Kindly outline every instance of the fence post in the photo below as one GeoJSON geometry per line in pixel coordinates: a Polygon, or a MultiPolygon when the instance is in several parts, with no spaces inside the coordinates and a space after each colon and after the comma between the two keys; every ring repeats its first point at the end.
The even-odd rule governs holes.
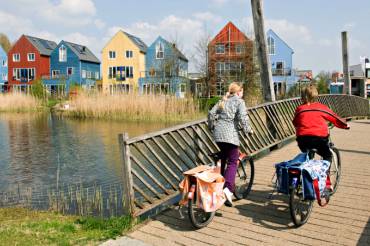
{"type": "Polygon", "coordinates": [[[127,215],[133,215],[135,206],[134,203],[134,199],[133,180],[131,170],[130,150],[127,141],[129,137],[128,138],[128,133],[123,133],[125,134],[119,134],[118,139],[119,137],[119,143],[120,149],[122,153],[123,167],[123,201],[123,210],[126,216],[127,215]]]}

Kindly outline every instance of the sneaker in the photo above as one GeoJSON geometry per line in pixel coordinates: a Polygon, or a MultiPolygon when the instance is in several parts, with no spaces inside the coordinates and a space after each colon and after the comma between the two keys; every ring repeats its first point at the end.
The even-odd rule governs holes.
{"type": "Polygon", "coordinates": [[[227,200],[226,200],[224,204],[229,207],[232,207],[232,198],[233,194],[226,186],[223,190],[223,191],[225,195],[227,200]]]}

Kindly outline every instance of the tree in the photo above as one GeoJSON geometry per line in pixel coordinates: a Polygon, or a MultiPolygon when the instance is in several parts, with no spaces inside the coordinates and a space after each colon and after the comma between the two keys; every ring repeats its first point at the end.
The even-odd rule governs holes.
{"type": "Polygon", "coordinates": [[[321,71],[315,78],[313,82],[316,84],[319,94],[328,94],[329,92],[329,86],[331,79],[331,72],[327,71],[321,71]]]}
{"type": "Polygon", "coordinates": [[[11,49],[11,45],[12,47],[10,40],[9,42],[9,38],[5,35],[6,34],[0,33],[0,44],[3,48],[6,53],[9,53],[7,52],[11,49]]]}
{"type": "Polygon", "coordinates": [[[195,67],[199,73],[200,73],[205,77],[207,76],[208,64],[207,65],[208,55],[208,45],[211,40],[211,36],[209,32],[207,30],[203,30],[205,31],[200,35],[195,43],[194,47],[195,53],[192,57],[194,61],[195,65],[195,67]]]}

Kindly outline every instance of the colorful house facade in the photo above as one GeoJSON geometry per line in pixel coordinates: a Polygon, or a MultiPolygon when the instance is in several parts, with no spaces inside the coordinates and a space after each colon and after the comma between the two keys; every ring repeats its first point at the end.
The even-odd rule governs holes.
{"type": "Polygon", "coordinates": [[[50,92],[64,90],[69,91],[70,86],[74,84],[77,85],[88,88],[95,87],[96,81],[100,79],[100,60],[85,46],[69,42],[62,40],[52,52],[50,58],[50,63],[51,61],[49,78],[43,80],[44,85],[46,85],[50,92]]]}
{"type": "Polygon", "coordinates": [[[5,91],[5,85],[7,84],[8,78],[8,67],[7,63],[8,63],[7,59],[7,55],[5,51],[4,50],[0,44],[0,93],[5,91]]]}
{"type": "Polygon", "coordinates": [[[147,45],[139,38],[121,30],[119,30],[104,47],[102,51],[102,89],[104,93],[126,92],[138,90],[138,82],[141,72],[145,70],[145,57],[147,50],[147,45]]]}
{"type": "Polygon", "coordinates": [[[208,62],[209,84],[209,90],[206,96],[220,96],[224,95],[229,83],[236,81],[244,83],[247,81],[252,79],[253,73],[253,41],[250,39],[231,22],[228,22],[222,29],[211,41],[208,45],[208,62]]]}
{"type": "Polygon", "coordinates": [[[22,35],[12,47],[8,53],[8,83],[10,90],[23,91],[28,91],[33,82],[34,81],[50,74],[50,55],[57,45],[55,42],[30,36],[22,35]]]}
{"type": "Polygon", "coordinates": [[[293,56],[294,52],[292,48],[272,30],[270,28],[267,32],[266,39],[267,37],[268,50],[272,72],[273,79],[274,83],[274,91],[277,96],[285,94],[288,89],[294,85],[297,80],[297,78],[293,69],[293,56]]]}
{"type": "Polygon", "coordinates": [[[179,51],[175,44],[169,42],[160,36],[147,48],[146,61],[146,69],[141,74],[139,81],[140,92],[144,94],[174,94],[180,98],[184,97],[189,88],[189,79],[187,78],[188,70],[188,60],[183,53],[179,51]]]}

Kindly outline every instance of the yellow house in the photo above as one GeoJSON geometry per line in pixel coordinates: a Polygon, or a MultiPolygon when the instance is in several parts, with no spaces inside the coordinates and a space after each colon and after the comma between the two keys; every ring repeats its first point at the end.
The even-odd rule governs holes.
{"type": "Polygon", "coordinates": [[[121,30],[119,30],[110,40],[105,46],[102,51],[102,88],[103,92],[112,94],[119,91],[122,92],[137,91],[138,87],[138,79],[140,78],[140,74],[145,72],[145,58],[147,46],[141,39],[121,30]]]}

